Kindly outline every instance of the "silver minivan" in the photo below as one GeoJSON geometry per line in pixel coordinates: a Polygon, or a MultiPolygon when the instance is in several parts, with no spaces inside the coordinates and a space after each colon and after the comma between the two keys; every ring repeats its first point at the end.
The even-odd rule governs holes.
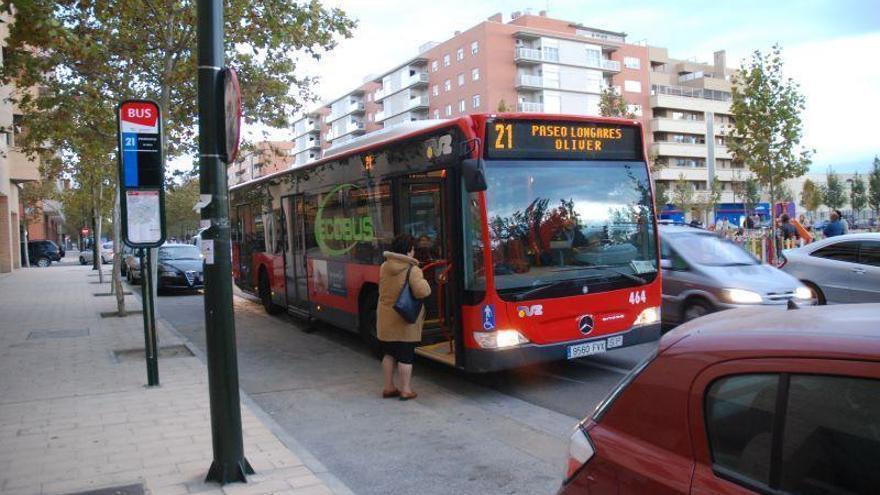
{"type": "Polygon", "coordinates": [[[771,266],[763,264],[748,252],[735,244],[709,231],[693,227],[660,225],[661,242],[662,294],[662,320],[665,325],[678,324],[718,310],[759,305],[778,305],[784,308],[790,300],[801,305],[815,304],[814,295],[810,289],[795,278],[771,266]]]}

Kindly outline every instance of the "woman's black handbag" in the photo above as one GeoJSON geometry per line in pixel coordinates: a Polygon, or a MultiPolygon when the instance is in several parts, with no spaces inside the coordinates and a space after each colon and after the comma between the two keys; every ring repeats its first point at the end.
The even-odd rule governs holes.
{"type": "Polygon", "coordinates": [[[415,298],[411,291],[411,287],[409,282],[412,265],[407,271],[405,281],[403,286],[393,307],[403,319],[412,324],[417,321],[421,312],[423,305],[422,301],[415,298]]]}

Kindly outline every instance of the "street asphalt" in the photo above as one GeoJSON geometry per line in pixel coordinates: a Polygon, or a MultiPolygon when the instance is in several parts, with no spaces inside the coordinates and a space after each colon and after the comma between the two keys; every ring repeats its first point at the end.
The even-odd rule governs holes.
{"type": "MultiPolygon", "coordinates": [[[[528,367],[491,374],[469,375],[423,359],[415,363],[414,387],[419,393],[418,400],[407,402],[380,399],[381,381],[379,364],[355,334],[320,324],[312,334],[301,331],[305,324],[286,316],[268,316],[254,298],[236,291],[235,308],[241,388],[284,429],[357,494],[446,494],[450,493],[523,494],[554,493],[561,482],[568,436],[576,422],[591,411],[615,384],[657,344],[647,344],[581,360],[528,367]]],[[[199,348],[204,349],[204,314],[202,293],[161,294],[158,303],[159,315],[199,348]]]]}

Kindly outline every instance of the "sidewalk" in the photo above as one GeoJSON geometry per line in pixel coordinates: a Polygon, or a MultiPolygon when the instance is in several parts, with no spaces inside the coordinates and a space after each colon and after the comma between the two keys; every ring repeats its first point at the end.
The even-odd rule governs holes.
{"type": "MultiPolygon", "coordinates": [[[[203,482],[212,457],[206,366],[172,330],[159,323],[159,345],[169,355],[159,354],[160,388],[147,389],[143,351],[144,341],[141,315],[101,318],[100,312],[115,311],[115,298],[92,295],[109,291],[109,284],[99,284],[89,267],[56,265],[47,268],[22,269],[0,279],[0,494],[62,494],[139,484],[147,494],[286,494],[311,495],[351,492],[275,425],[273,421],[243,395],[242,413],[245,455],[258,474],[249,476],[247,484],[236,483],[224,487],[203,482]]],[[[126,295],[127,310],[140,310],[139,297],[126,295]]],[[[143,493],[132,489],[107,493],[143,493]]]]}

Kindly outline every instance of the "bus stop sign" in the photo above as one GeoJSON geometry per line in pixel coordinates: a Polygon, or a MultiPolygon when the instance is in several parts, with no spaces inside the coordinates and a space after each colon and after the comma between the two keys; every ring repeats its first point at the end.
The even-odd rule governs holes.
{"type": "Polygon", "coordinates": [[[164,156],[162,142],[162,126],[160,110],[158,104],[152,101],[140,100],[126,100],[119,105],[118,110],[119,183],[120,189],[122,230],[125,243],[133,247],[157,247],[165,241],[164,200],[164,156]]]}

